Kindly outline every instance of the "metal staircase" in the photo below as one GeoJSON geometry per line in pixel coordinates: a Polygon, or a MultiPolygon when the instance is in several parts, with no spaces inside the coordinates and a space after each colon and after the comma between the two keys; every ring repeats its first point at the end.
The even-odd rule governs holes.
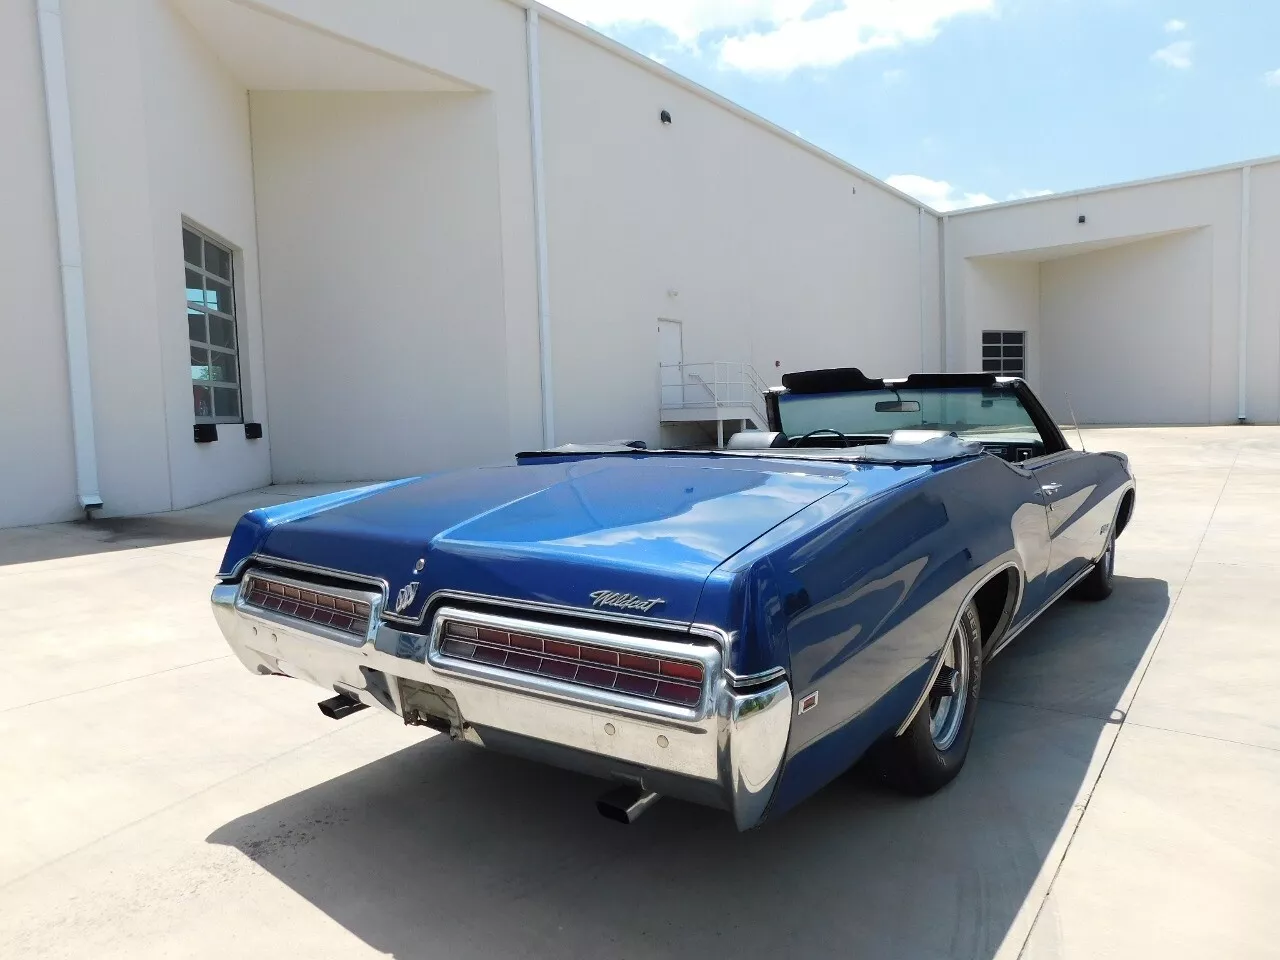
{"type": "Polygon", "coordinates": [[[740,423],[740,429],[766,429],[767,425],[764,397],[767,386],[750,364],[726,361],[696,363],[659,364],[661,399],[660,421],[664,424],[693,423],[709,425],[714,422],[717,447],[724,447],[726,421],[740,423]]]}

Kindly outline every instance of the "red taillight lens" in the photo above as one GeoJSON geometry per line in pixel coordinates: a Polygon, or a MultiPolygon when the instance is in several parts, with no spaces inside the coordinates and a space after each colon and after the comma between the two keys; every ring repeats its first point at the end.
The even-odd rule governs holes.
{"type": "Polygon", "coordinates": [[[701,699],[704,670],[702,663],[642,654],[583,644],[449,621],[442,630],[441,652],[450,657],[497,666],[520,673],[539,675],[576,684],[684,706],[695,706],[701,699]]]}
{"type": "Polygon", "coordinates": [[[661,675],[697,683],[701,683],[703,679],[703,667],[699,664],[664,660],[661,664],[661,675]]]}
{"type": "Polygon", "coordinates": [[[280,582],[256,574],[248,576],[243,593],[244,600],[250,605],[301,620],[334,628],[362,638],[368,633],[371,610],[369,603],[280,582]]]}

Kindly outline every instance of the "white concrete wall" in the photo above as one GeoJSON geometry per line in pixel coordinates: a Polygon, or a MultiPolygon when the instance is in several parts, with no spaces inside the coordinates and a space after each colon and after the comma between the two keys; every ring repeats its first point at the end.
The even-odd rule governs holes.
{"type": "Polygon", "coordinates": [[[265,411],[259,320],[247,97],[185,21],[161,0],[126,0],[108,5],[88,0],[66,0],[63,5],[81,216],[101,491],[107,515],[137,514],[185,506],[270,482],[267,441],[247,442],[238,426],[220,426],[218,443],[198,447],[192,439],[192,407],[181,242],[182,217],[187,216],[236,247],[237,303],[250,417],[265,411]]]}
{"type": "Polygon", "coordinates": [[[537,448],[542,440],[536,294],[527,75],[523,10],[504,0],[380,0],[368,3],[352,3],[347,0],[261,0],[258,6],[281,13],[295,23],[309,25],[411,64],[419,64],[488,92],[497,154],[497,186],[501,204],[501,250],[502,276],[498,287],[503,301],[505,357],[506,417],[510,449],[537,448]]]}
{"type": "MultiPolygon", "coordinates": [[[[978,368],[983,311],[1002,308],[983,292],[983,258],[1000,257],[1041,264],[1042,316],[1041,371],[1045,389],[1063,396],[1068,389],[1082,419],[1119,422],[1234,422],[1237,416],[1240,300],[1241,169],[1226,169],[950,215],[946,226],[948,287],[947,353],[949,369],[978,368]],[[1101,375],[1103,369],[1128,372],[1123,388],[1101,375]],[[1085,416],[1075,396],[1093,391],[1085,416]]],[[[1280,417],[1280,280],[1275,269],[1280,253],[1280,162],[1253,166],[1249,261],[1247,412],[1251,420],[1275,423],[1280,417]]]]}
{"type": "MultiPolygon", "coordinates": [[[[973,319],[973,331],[970,336],[976,335],[980,344],[982,331],[1007,330],[1025,331],[1025,358],[1027,379],[1036,390],[1041,388],[1041,310],[1040,265],[1036,262],[990,258],[976,258],[963,263],[963,283],[965,315],[973,319]]],[[[970,369],[981,370],[982,364],[979,358],[970,369]]]]}
{"type": "Polygon", "coordinates": [[[1072,409],[1081,423],[1206,423],[1212,420],[1210,379],[1212,288],[1212,235],[1208,228],[1046,262],[1040,267],[1042,380],[1038,391],[1049,409],[1064,423],[1072,409]]]}
{"type": "Polygon", "coordinates": [[[368,93],[253,93],[252,112],[273,436],[273,476],[277,482],[389,478],[479,463],[508,461],[514,449],[509,417],[497,135],[492,99],[484,94],[368,93]]]}
{"type": "Polygon", "coordinates": [[[871,373],[894,375],[919,371],[936,323],[936,230],[931,213],[921,221],[918,207],[606,48],[544,21],[542,77],[558,440],[586,441],[627,436],[658,440],[657,318],[683,322],[685,361],[749,361],[772,383],[788,370],[853,364],[871,373]],[[668,127],[658,121],[663,108],[674,118],[668,127]]]}
{"type": "Polygon", "coordinates": [[[75,492],[69,396],[47,127],[44,113],[43,86],[34,3],[0,3],[0,157],[0,343],[4,343],[7,360],[0,382],[0,527],[72,519],[79,513],[75,492]]]}
{"type": "Polygon", "coordinates": [[[165,405],[165,428],[174,509],[270,483],[270,427],[264,366],[248,96],[243,86],[230,76],[192,27],[163,2],[153,0],[140,19],[146,64],[144,87],[146,98],[153,256],[156,278],[161,388],[165,405]],[[264,423],[264,438],[250,441],[237,424],[220,425],[217,443],[195,445],[192,434],[193,411],[180,222],[185,218],[234,249],[234,272],[244,420],[264,423]]]}

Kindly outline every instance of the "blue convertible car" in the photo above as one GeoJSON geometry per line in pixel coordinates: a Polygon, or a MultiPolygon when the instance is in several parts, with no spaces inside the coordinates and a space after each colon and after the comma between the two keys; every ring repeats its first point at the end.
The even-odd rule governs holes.
{"type": "Polygon", "coordinates": [[[727,809],[742,830],[793,807],[869,753],[894,783],[915,794],[938,790],[960,771],[973,734],[984,664],[1064,593],[1098,601],[1110,594],[1116,539],[1132,516],[1136,487],[1125,455],[1073,451],[1024,381],[977,374],[920,375],[882,381],[850,368],[790,374],[767,397],[771,430],[740,433],[721,451],[645,450],[628,445],[561,448],[519,455],[514,465],[443,473],[357,489],[247,513],[231,537],[212,598],[217,621],[239,659],[254,672],[307,679],[334,695],[319,705],[331,717],[374,705],[462,740],[594,774],[614,784],[598,807],[627,822],[664,794],[727,809]]]}

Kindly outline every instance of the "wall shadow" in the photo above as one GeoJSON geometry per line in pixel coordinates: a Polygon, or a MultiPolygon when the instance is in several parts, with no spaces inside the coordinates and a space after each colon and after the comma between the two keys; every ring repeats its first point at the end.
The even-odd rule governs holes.
{"type": "Polygon", "coordinates": [[[1118,699],[1169,609],[1167,583],[1120,577],[1112,598],[1103,604],[1062,603],[1026,632],[986,673],[985,699],[967,769],[949,788],[926,800],[905,799],[881,787],[871,772],[860,767],[775,823],[738,835],[726,814],[666,799],[628,828],[598,818],[592,806],[601,782],[433,738],[237,819],[216,830],[207,840],[235,848],[372,947],[395,957],[699,957],[726,952],[745,957],[990,958],[1010,927],[1070,810],[1118,699]]]}
{"type": "Polygon", "coordinates": [[[0,530],[0,568],[10,565],[60,560],[78,557],[228,537],[239,515],[229,518],[217,515],[187,516],[176,514],[121,518],[105,518],[0,530]]]}

